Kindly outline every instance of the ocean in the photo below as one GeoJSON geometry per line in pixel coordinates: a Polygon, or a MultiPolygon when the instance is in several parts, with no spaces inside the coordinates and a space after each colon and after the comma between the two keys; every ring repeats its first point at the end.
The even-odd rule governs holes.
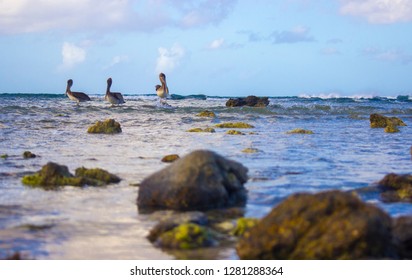
{"type": "MultiPolygon", "coordinates": [[[[412,143],[412,96],[382,97],[298,96],[292,97],[271,97],[267,108],[229,108],[225,106],[228,97],[197,95],[184,96],[174,95],[167,101],[172,107],[159,106],[155,95],[125,95],[126,104],[112,107],[99,95],[91,95],[92,101],[78,105],[62,94],[0,94],[0,199],[0,258],[18,252],[31,259],[120,259],[124,260],[193,258],[198,259],[238,259],[234,247],[225,245],[194,251],[181,255],[154,247],[146,238],[149,231],[167,211],[148,214],[139,213],[136,203],[139,182],[169,164],[161,162],[162,157],[169,154],[185,155],[197,149],[208,149],[241,163],[249,169],[249,179],[245,186],[248,191],[248,199],[244,211],[246,217],[262,217],[287,196],[299,192],[317,192],[333,189],[348,191],[371,186],[389,173],[412,173],[411,149],[412,143]],[[123,178],[120,183],[101,188],[89,187],[66,187],[56,191],[49,191],[25,186],[20,182],[24,175],[41,169],[43,165],[51,161],[68,166],[72,174],[77,167],[102,168],[123,178]],[[370,128],[369,116],[374,113],[399,117],[407,124],[397,133],[385,133],[383,129],[370,128]],[[242,130],[245,135],[227,135],[227,129],[215,128],[216,133],[189,133],[188,129],[211,127],[218,123],[239,121],[251,124],[255,128],[242,130]],[[112,117],[121,124],[123,133],[115,135],[96,135],[87,133],[87,128],[95,123],[112,117]],[[217,118],[207,118],[195,116],[203,110],[213,111],[217,118]],[[298,128],[311,130],[314,134],[290,134],[286,132],[298,128]],[[23,151],[31,151],[37,158],[23,159],[23,151]],[[242,152],[247,148],[257,149],[255,153],[242,152]]],[[[364,195],[362,199],[383,209],[392,216],[412,215],[412,203],[382,203],[377,195],[364,195]]]]}

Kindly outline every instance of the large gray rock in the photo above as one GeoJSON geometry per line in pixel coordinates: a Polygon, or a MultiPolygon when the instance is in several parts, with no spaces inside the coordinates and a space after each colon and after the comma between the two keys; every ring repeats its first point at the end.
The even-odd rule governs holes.
{"type": "Polygon", "coordinates": [[[241,164],[223,157],[213,152],[204,150],[199,150],[191,153],[184,157],[177,160],[167,167],[155,173],[143,180],[140,186],[137,199],[139,210],[167,209],[180,210],[203,210],[233,206],[238,205],[244,205],[246,201],[246,190],[243,185],[247,180],[247,168],[241,164]]]}

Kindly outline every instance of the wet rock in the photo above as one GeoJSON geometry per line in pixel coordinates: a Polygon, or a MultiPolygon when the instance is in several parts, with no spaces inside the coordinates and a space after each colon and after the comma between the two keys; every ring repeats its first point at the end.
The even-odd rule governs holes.
{"type": "Polygon", "coordinates": [[[26,159],[36,158],[36,155],[29,151],[25,151],[23,154],[23,158],[26,159]]]}
{"type": "Polygon", "coordinates": [[[257,224],[259,220],[256,218],[247,218],[241,217],[243,218],[239,218],[236,222],[236,225],[232,231],[231,233],[236,236],[243,236],[245,233],[247,231],[253,227],[257,224]]]}
{"type": "Polygon", "coordinates": [[[412,259],[412,216],[402,216],[404,217],[399,217],[395,219],[394,218],[393,233],[395,239],[396,239],[398,246],[398,250],[401,258],[406,259],[412,259]]]}
{"type": "Polygon", "coordinates": [[[370,127],[373,128],[385,128],[384,132],[389,133],[394,133],[399,132],[398,126],[406,126],[406,125],[400,118],[394,117],[388,117],[378,114],[371,114],[370,117],[370,127]]]}
{"type": "Polygon", "coordinates": [[[246,135],[242,132],[237,130],[229,130],[225,133],[227,134],[232,135],[246,135]]]}
{"type": "Polygon", "coordinates": [[[186,131],[189,132],[202,132],[211,133],[215,133],[215,129],[211,128],[203,128],[205,129],[199,128],[193,128],[186,131]]]}
{"type": "Polygon", "coordinates": [[[9,157],[8,154],[2,154],[1,153],[0,158],[5,159],[7,159],[9,157]]]}
{"type": "Polygon", "coordinates": [[[216,124],[215,127],[220,128],[253,128],[255,127],[247,123],[241,122],[237,122],[233,123],[231,122],[227,122],[229,123],[224,123],[216,124]]]}
{"type": "Polygon", "coordinates": [[[22,179],[23,184],[34,187],[41,187],[45,189],[56,189],[62,186],[83,186],[87,185],[94,186],[100,186],[112,183],[116,183],[121,180],[116,176],[109,173],[101,169],[89,169],[81,168],[76,170],[76,176],[70,173],[67,166],[57,164],[57,163],[50,162],[43,166],[41,170],[33,174],[24,176],[22,179]]]}
{"type": "Polygon", "coordinates": [[[77,168],[75,171],[75,176],[78,177],[82,177],[86,179],[87,183],[87,185],[96,186],[101,186],[116,183],[118,183],[122,180],[117,176],[113,174],[112,174],[107,171],[100,168],[96,168],[88,169],[84,167],[80,167],[82,168],[77,168]]]}
{"type": "Polygon", "coordinates": [[[269,100],[268,97],[263,97],[249,96],[245,98],[231,98],[226,102],[226,106],[229,107],[240,107],[244,106],[255,107],[265,107],[269,104],[269,100]]]}
{"type": "Polygon", "coordinates": [[[412,175],[407,174],[401,175],[391,173],[387,175],[382,179],[378,182],[378,186],[381,191],[381,199],[385,202],[412,202],[412,175]]]}
{"type": "Polygon", "coordinates": [[[269,214],[243,235],[237,245],[237,252],[241,259],[375,259],[398,258],[396,247],[392,241],[391,226],[392,221],[389,215],[376,207],[363,202],[352,194],[339,191],[328,191],[323,193],[313,194],[297,194],[290,196],[273,209],[269,214]]]}
{"type": "Polygon", "coordinates": [[[213,152],[205,150],[199,150],[191,153],[143,180],[140,186],[138,194],[137,203],[140,210],[160,209],[189,210],[202,210],[242,205],[246,202],[246,190],[243,184],[247,181],[247,168],[241,164],[223,157],[213,152]]]}
{"type": "Polygon", "coordinates": [[[203,111],[197,114],[196,116],[203,117],[215,118],[216,116],[217,115],[213,112],[208,110],[204,110],[206,111],[203,111]]]}
{"type": "Polygon", "coordinates": [[[120,124],[113,119],[108,119],[102,122],[100,121],[98,121],[93,125],[89,127],[87,132],[89,133],[106,134],[112,134],[121,133],[122,131],[120,124]]]}
{"type": "Polygon", "coordinates": [[[313,134],[313,131],[299,128],[291,130],[285,133],[289,134],[313,134]]]}
{"type": "Polygon", "coordinates": [[[162,158],[161,161],[166,163],[170,163],[175,161],[179,159],[180,158],[179,155],[175,154],[169,154],[171,155],[167,155],[162,158]]]}
{"type": "Polygon", "coordinates": [[[255,148],[246,148],[241,151],[244,153],[256,153],[260,152],[260,150],[255,148]]]}

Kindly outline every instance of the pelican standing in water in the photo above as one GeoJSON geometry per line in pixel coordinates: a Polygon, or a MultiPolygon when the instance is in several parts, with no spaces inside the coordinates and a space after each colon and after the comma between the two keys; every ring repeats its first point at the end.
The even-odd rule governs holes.
{"type": "Polygon", "coordinates": [[[72,93],[71,88],[73,84],[73,80],[71,79],[70,78],[67,82],[67,84],[66,93],[70,100],[76,101],[78,105],[81,102],[89,101],[91,100],[89,96],[86,94],[82,92],[73,92],[72,93]]]}
{"type": "Polygon", "coordinates": [[[155,86],[157,95],[159,96],[160,100],[161,103],[165,103],[167,104],[165,100],[169,95],[169,92],[166,81],[166,77],[164,73],[160,73],[159,76],[159,80],[160,78],[161,85],[157,85],[155,86]]]}
{"type": "Polygon", "coordinates": [[[124,99],[121,93],[119,92],[111,92],[110,90],[112,83],[112,78],[108,78],[107,83],[107,88],[105,98],[105,100],[111,103],[112,105],[121,104],[125,103],[124,99]]]}

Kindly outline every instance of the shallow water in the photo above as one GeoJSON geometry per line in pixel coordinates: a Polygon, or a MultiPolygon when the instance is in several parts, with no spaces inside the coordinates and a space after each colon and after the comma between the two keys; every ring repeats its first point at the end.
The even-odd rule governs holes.
{"type": "MultiPolygon", "coordinates": [[[[225,108],[226,98],[198,96],[185,97],[177,96],[168,101],[172,108],[159,107],[154,96],[125,95],[126,105],[111,108],[100,96],[92,96],[93,101],[77,105],[61,94],[0,94],[0,155],[7,154],[7,158],[0,158],[0,258],[18,251],[30,258],[41,259],[171,259],[178,258],[211,259],[237,259],[233,246],[225,246],[195,251],[183,256],[155,248],[145,237],[156,222],[158,216],[168,213],[139,214],[136,204],[137,184],[149,175],[168,165],[159,160],[165,155],[175,153],[182,156],[196,149],[209,149],[245,165],[249,169],[248,200],[245,209],[245,216],[261,217],[288,195],[298,192],[316,192],[329,189],[351,190],[366,187],[381,179],[388,173],[411,173],[412,105],[411,97],[387,98],[350,98],[286,97],[271,98],[268,108],[225,108]],[[79,166],[104,168],[124,179],[120,183],[102,188],[84,188],[66,187],[57,191],[46,191],[21,185],[21,179],[24,174],[38,170],[49,161],[67,165],[72,173],[79,166]],[[246,135],[226,135],[226,129],[216,129],[216,133],[186,133],[189,128],[214,126],[217,122],[242,121],[252,124],[255,128],[242,130],[246,135]],[[370,129],[369,115],[373,113],[400,117],[408,126],[400,128],[400,133],[388,134],[381,129],[370,129]],[[85,132],[92,123],[112,117],[121,124],[123,132],[117,135],[92,135],[85,132]],[[285,134],[296,127],[312,130],[315,134],[307,135],[285,134]],[[196,117],[196,113],[206,109],[217,113],[217,119],[196,117]],[[39,156],[33,159],[23,159],[22,154],[26,149],[39,156]],[[259,149],[258,153],[246,154],[241,151],[249,147],[259,149]]],[[[382,204],[375,196],[364,196],[364,200],[376,204],[393,216],[412,214],[412,205],[406,203],[382,204]]]]}

